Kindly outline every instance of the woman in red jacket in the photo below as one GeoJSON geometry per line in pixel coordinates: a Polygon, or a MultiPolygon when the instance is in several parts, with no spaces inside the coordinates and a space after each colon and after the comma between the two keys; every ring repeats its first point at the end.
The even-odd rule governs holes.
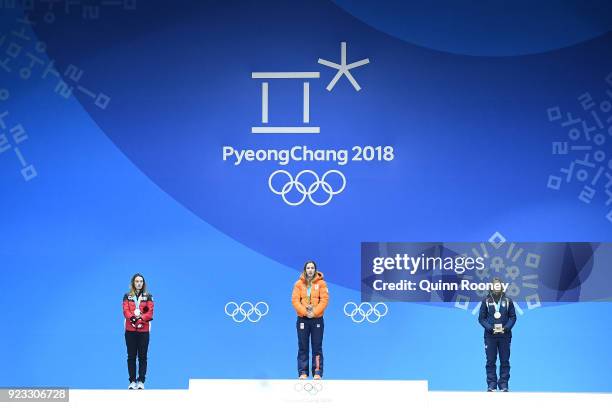
{"type": "Polygon", "coordinates": [[[299,379],[308,379],[309,371],[308,359],[309,355],[309,343],[312,343],[312,366],[313,380],[321,379],[323,374],[323,351],[322,347],[324,326],[323,315],[329,299],[328,289],[322,273],[318,271],[315,262],[307,261],[304,266],[302,274],[294,286],[292,294],[292,304],[297,314],[298,353],[297,358],[299,379]]]}
{"type": "Polygon", "coordinates": [[[153,320],[154,303],[152,295],[147,290],[146,283],[144,277],[138,273],[132,277],[129,292],[124,295],[123,300],[123,312],[125,319],[125,340],[128,354],[127,361],[129,377],[129,384],[128,389],[144,389],[144,385],[147,367],[147,354],[149,342],[150,321],[153,320]],[[138,357],[139,366],[138,373],[138,378],[136,378],[136,357],[138,357]]]}

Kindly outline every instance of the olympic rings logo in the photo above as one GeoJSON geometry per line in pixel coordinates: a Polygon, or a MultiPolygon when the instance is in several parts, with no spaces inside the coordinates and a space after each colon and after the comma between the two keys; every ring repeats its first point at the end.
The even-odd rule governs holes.
{"type": "Polygon", "coordinates": [[[303,391],[311,395],[315,395],[322,391],[323,390],[323,386],[321,382],[322,381],[308,382],[301,381],[296,383],[295,382],[294,388],[296,392],[301,392],[303,391]]]}
{"type": "Polygon", "coordinates": [[[388,307],[385,303],[379,302],[373,305],[368,302],[363,302],[358,305],[354,302],[347,302],[344,306],[344,313],[348,318],[349,316],[354,323],[361,323],[366,320],[370,323],[376,323],[388,313],[388,307]]]}
{"type": "Polygon", "coordinates": [[[320,179],[318,174],[312,170],[302,170],[294,177],[286,170],[281,169],[273,172],[270,176],[268,181],[268,185],[270,189],[274,194],[282,196],[283,201],[288,205],[293,206],[299,206],[308,198],[312,204],[319,206],[323,206],[328,204],[334,196],[339,194],[346,188],[346,179],[342,172],[334,169],[325,172],[320,179]],[[327,177],[333,174],[339,175],[341,181],[341,185],[336,191],[332,188],[331,184],[327,182],[327,177]],[[273,185],[273,179],[281,174],[285,175],[288,179],[279,191],[273,185]],[[314,177],[315,181],[308,187],[299,179],[308,173],[314,177]],[[287,194],[294,189],[303,196],[296,201],[292,201],[287,198],[287,194]],[[321,188],[328,196],[325,200],[321,201],[316,200],[313,196],[321,188]]]}
{"type": "Polygon", "coordinates": [[[247,320],[253,323],[260,322],[261,318],[268,314],[269,310],[268,304],[262,301],[258,302],[254,305],[250,302],[246,301],[239,304],[230,300],[225,306],[225,314],[233,319],[237,323],[241,323],[247,320]]]}

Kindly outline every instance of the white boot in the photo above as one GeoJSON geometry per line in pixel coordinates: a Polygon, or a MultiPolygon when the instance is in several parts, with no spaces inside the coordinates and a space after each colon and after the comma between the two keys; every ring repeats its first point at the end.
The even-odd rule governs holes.
{"type": "Polygon", "coordinates": [[[136,390],[137,389],[141,390],[145,388],[144,385],[144,383],[140,381],[138,381],[136,386],[136,390]]]}
{"type": "Polygon", "coordinates": [[[132,381],[132,383],[131,381],[128,387],[129,390],[133,390],[136,389],[137,385],[136,383],[132,381]]]}

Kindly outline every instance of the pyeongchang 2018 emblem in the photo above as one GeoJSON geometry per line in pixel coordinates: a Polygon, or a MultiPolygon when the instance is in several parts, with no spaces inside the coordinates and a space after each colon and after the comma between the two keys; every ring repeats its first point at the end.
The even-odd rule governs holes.
{"type": "MultiPolygon", "coordinates": [[[[244,149],[231,146],[223,146],[223,161],[230,161],[236,166],[249,162],[273,162],[285,168],[274,169],[269,175],[266,183],[272,197],[276,196],[288,206],[296,207],[308,203],[320,207],[330,204],[349,186],[345,175],[338,167],[319,172],[312,168],[301,169],[292,171],[285,167],[293,163],[325,162],[338,166],[344,166],[350,162],[388,162],[394,159],[394,146],[354,146],[344,149],[313,149],[301,144],[288,148],[244,149]]],[[[311,83],[320,78],[321,73],[317,71],[259,71],[251,73],[251,79],[260,82],[261,115],[256,125],[251,127],[250,134],[321,134],[321,127],[313,124],[310,112],[311,100],[311,83]],[[285,126],[270,125],[270,99],[274,97],[273,89],[279,81],[301,81],[301,121],[296,117],[296,123],[290,123],[285,126]]],[[[340,42],[340,62],[334,62],[318,57],[317,64],[335,70],[335,74],[325,88],[330,93],[344,76],[355,91],[359,92],[362,88],[358,80],[358,69],[370,64],[370,58],[357,59],[352,62],[347,62],[347,42],[340,42]]]]}
{"type": "MultiPolygon", "coordinates": [[[[310,125],[310,79],[316,79],[320,77],[320,72],[315,71],[313,72],[253,72],[251,76],[253,79],[262,80],[261,85],[261,126],[255,126],[251,128],[251,133],[320,133],[320,127],[310,125]],[[269,119],[269,82],[272,80],[286,80],[288,79],[299,80],[303,81],[303,115],[302,119],[303,123],[298,126],[267,126],[269,119]]],[[[332,91],[336,84],[345,75],[357,92],[362,89],[349,70],[363,66],[370,62],[368,58],[347,64],[346,47],[346,42],[341,42],[341,55],[339,64],[321,58],[317,59],[319,64],[335,69],[338,71],[326,88],[328,91],[332,91]]]]}

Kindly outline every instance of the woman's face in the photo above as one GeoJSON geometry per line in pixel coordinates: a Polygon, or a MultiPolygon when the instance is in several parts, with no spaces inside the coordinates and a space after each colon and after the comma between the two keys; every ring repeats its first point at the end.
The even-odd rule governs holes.
{"type": "Polygon", "coordinates": [[[308,263],[305,268],[306,276],[308,279],[312,279],[314,276],[316,272],[315,267],[313,263],[308,263]]]}
{"type": "Polygon", "coordinates": [[[500,295],[502,292],[501,281],[496,279],[492,281],[494,285],[493,289],[493,293],[496,295],[500,295]]]}
{"type": "Polygon", "coordinates": [[[139,291],[142,290],[143,285],[144,281],[142,277],[139,276],[134,279],[134,285],[135,289],[139,291]]]}

